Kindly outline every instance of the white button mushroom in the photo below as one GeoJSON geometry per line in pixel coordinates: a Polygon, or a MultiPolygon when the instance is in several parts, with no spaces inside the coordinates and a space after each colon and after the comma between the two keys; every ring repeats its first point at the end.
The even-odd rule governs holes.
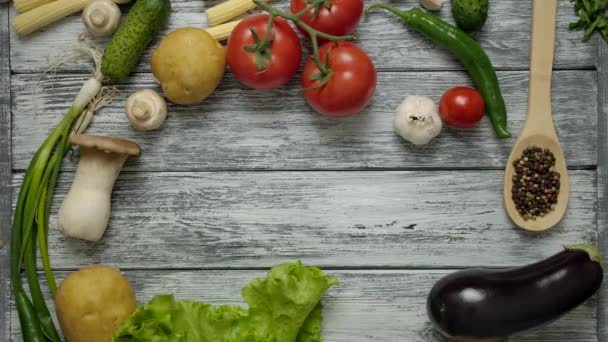
{"type": "Polygon", "coordinates": [[[157,129],[161,127],[166,119],[167,115],[167,104],[163,97],[153,90],[149,89],[145,89],[136,92],[129,97],[126,103],[126,114],[129,121],[134,128],[141,131],[147,131],[157,129]]]}
{"type": "Polygon", "coordinates": [[[121,16],[120,8],[116,4],[116,3],[110,0],[95,0],[90,3],[87,6],[84,10],[82,15],[85,26],[90,33],[95,36],[108,36],[115,32],[119,25],[121,16]]]}
{"type": "Polygon", "coordinates": [[[138,157],[142,154],[140,147],[135,143],[129,140],[81,134],[77,134],[69,139],[72,144],[80,146],[80,159],[72,186],[61,204],[58,214],[58,229],[67,236],[90,241],[98,241],[103,235],[109,222],[112,190],[116,179],[124,163],[131,156],[138,157]]]}
{"type": "Polygon", "coordinates": [[[439,134],[442,128],[442,122],[436,105],[430,98],[419,96],[408,96],[400,105],[397,109],[394,119],[394,126],[395,130],[400,136],[416,145],[423,145],[428,143],[439,134]]]}
{"type": "Polygon", "coordinates": [[[420,4],[426,9],[431,11],[435,11],[441,9],[443,5],[443,0],[420,0],[420,4]]]}

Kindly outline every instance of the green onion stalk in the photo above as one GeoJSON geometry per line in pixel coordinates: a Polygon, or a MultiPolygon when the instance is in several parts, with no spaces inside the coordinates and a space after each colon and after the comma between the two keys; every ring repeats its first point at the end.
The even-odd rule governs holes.
{"type": "Polygon", "coordinates": [[[64,157],[71,148],[69,139],[74,130],[83,131],[88,122],[79,121],[83,113],[89,117],[102,101],[100,97],[103,76],[100,71],[100,53],[92,49],[81,49],[93,57],[95,64],[95,71],[91,78],[86,81],[68,112],[46,139],[35,154],[28,167],[20,190],[13,220],[10,259],[11,282],[14,298],[18,313],[24,342],[62,342],[44,298],[37,272],[36,256],[39,247],[43,266],[51,294],[55,296],[57,287],[49,259],[47,241],[49,215],[54,191],[64,157]],[[29,290],[29,296],[25,289],[21,277],[21,268],[25,269],[29,290]]]}

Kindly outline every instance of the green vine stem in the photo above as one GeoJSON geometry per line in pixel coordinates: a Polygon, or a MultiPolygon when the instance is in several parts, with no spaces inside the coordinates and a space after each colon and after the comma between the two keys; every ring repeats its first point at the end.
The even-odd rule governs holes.
{"type": "Polygon", "coordinates": [[[313,53],[312,58],[315,63],[321,72],[322,78],[332,73],[328,64],[321,61],[319,53],[319,49],[318,38],[322,38],[332,42],[336,42],[355,39],[355,36],[351,35],[343,36],[335,36],[318,31],[307,24],[301,19],[303,15],[314,9],[316,12],[321,6],[326,6],[327,0],[311,0],[310,5],[303,10],[295,14],[288,13],[280,10],[270,5],[262,0],[253,0],[254,3],[260,8],[269,14],[269,19],[265,37],[260,45],[271,41],[270,34],[272,27],[272,22],[275,17],[280,17],[292,22],[308,33],[312,43],[313,53]]]}

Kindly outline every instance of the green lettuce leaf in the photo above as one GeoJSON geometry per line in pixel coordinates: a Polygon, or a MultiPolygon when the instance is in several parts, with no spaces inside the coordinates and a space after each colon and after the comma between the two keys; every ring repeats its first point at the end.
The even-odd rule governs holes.
{"type": "Polygon", "coordinates": [[[296,341],[299,342],[323,342],[323,339],[321,333],[323,317],[323,307],[321,301],[317,305],[309,315],[300,330],[298,337],[296,341]]]}
{"type": "Polygon", "coordinates": [[[121,324],[113,339],[114,342],[301,342],[322,342],[321,330],[322,320],[322,311],[321,298],[328,288],[338,283],[336,279],[325,274],[315,267],[305,267],[299,262],[279,265],[271,269],[268,273],[266,279],[255,279],[242,290],[242,294],[249,306],[249,310],[233,306],[215,306],[195,301],[176,301],[172,295],[160,295],[155,297],[147,304],[141,307],[121,324]]]}
{"type": "Polygon", "coordinates": [[[156,342],[224,341],[226,337],[242,319],[247,316],[247,311],[239,307],[221,306],[217,307],[209,304],[190,301],[176,301],[172,295],[160,295],[155,297],[146,305],[140,308],[123,323],[115,335],[113,341],[121,342],[125,341],[156,342]]]}

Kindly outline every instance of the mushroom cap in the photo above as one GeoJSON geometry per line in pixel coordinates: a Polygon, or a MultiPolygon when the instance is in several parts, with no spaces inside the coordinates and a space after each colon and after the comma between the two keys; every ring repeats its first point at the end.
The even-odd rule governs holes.
{"type": "Polygon", "coordinates": [[[167,104],[163,97],[161,96],[155,91],[151,89],[143,89],[134,93],[127,98],[125,109],[127,118],[131,125],[136,129],[142,131],[147,131],[160,128],[165,121],[167,116],[167,104]]]}
{"type": "Polygon", "coordinates": [[[85,7],[82,13],[82,18],[87,29],[93,36],[105,36],[110,35],[116,31],[120,23],[121,15],[121,11],[117,4],[110,0],[93,0],[85,7]]]}
{"type": "Polygon", "coordinates": [[[108,137],[85,134],[75,134],[70,139],[70,143],[76,145],[83,147],[94,148],[109,153],[124,154],[135,157],[139,157],[142,153],[140,146],[136,143],[126,139],[108,137]]]}

